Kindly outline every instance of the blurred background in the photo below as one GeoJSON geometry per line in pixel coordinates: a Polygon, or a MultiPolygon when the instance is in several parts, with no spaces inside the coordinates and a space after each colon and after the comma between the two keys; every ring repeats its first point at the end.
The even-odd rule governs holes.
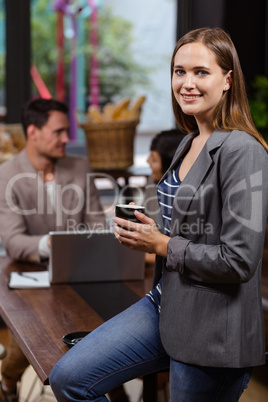
{"type": "Polygon", "coordinates": [[[218,26],[228,30],[238,50],[247,85],[253,117],[257,127],[266,137],[268,132],[268,1],[266,0],[172,0],[7,0],[0,0],[0,117],[3,122],[10,124],[19,122],[21,105],[32,96],[54,96],[70,104],[71,134],[72,141],[81,143],[85,141],[82,130],[76,128],[74,112],[77,108],[86,111],[89,105],[95,103],[102,107],[109,102],[115,102],[125,97],[135,98],[142,94],[146,96],[140,123],[137,129],[138,133],[153,133],[174,126],[170,97],[170,74],[169,65],[172,51],[177,40],[189,29],[204,26],[218,26]]]}

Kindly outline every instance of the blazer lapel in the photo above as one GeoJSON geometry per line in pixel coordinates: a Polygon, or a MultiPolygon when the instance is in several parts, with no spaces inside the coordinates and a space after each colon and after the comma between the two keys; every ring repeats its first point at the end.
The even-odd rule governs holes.
{"type": "MultiPolygon", "coordinates": [[[[181,224],[183,221],[191,203],[196,193],[204,182],[207,175],[214,163],[213,160],[213,155],[217,148],[219,148],[230,134],[230,132],[226,132],[214,131],[209,138],[203,148],[195,162],[180,185],[175,196],[171,224],[171,236],[172,234],[172,227],[176,231],[177,225],[173,225],[175,220],[181,224]]],[[[180,159],[189,148],[195,135],[193,135],[188,139],[183,148],[179,147],[168,172],[163,177],[160,181],[164,180],[170,170],[177,166],[180,159]]]]}

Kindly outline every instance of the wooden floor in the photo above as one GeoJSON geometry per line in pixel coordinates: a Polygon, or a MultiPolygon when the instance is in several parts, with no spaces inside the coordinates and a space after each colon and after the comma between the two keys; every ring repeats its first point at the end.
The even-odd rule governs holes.
{"type": "MultiPolygon", "coordinates": [[[[21,385],[20,402],[52,402],[56,401],[49,386],[43,387],[38,379],[33,369],[29,367],[23,376],[21,385]],[[28,396],[32,385],[33,389],[30,396],[28,396]]],[[[265,366],[255,367],[249,386],[240,399],[240,402],[268,402],[268,363],[265,366]]],[[[125,386],[131,402],[143,402],[140,397],[142,390],[142,381],[140,380],[129,381],[125,386]]],[[[8,331],[3,325],[0,329],[0,343],[6,346],[8,345],[8,331]]],[[[165,400],[162,392],[159,392],[159,402],[165,400]]]]}
{"type": "Polygon", "coordinates": [[[268,364],[264,365],[266,366],[260,366],[255,368],[251,379],[248,388],[244,393],[240,399],[240,402],[267,402],[268,400],[268,364]]]}

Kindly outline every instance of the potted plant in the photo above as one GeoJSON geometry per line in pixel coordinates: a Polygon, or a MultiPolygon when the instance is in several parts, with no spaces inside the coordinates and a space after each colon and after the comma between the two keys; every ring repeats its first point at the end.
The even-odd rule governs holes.
{"type": "Polygon", "coordinates": [[[250,92],[249,99],[249,103],[252,116],[255,125],[259,132],[263,135],[264,139],[268,142],[268,78],[265,76],[257,75],[254,80],[250,92]]]}

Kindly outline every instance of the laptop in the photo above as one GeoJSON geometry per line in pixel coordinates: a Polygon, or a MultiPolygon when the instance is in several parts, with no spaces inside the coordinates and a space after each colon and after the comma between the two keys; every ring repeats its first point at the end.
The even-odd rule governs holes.
{"type": "Polygon", "coordinates": [[[50,283],[104,282],[109,281],[136,280],[140,280],[144,279],[145,262],[145,253],[129,249],[121,245],[115,237],[114,233],[110,231],[86,231],[82,232],[50,231],[51,247],[51,252],[49,260],[49,273],[50,283]]]}

